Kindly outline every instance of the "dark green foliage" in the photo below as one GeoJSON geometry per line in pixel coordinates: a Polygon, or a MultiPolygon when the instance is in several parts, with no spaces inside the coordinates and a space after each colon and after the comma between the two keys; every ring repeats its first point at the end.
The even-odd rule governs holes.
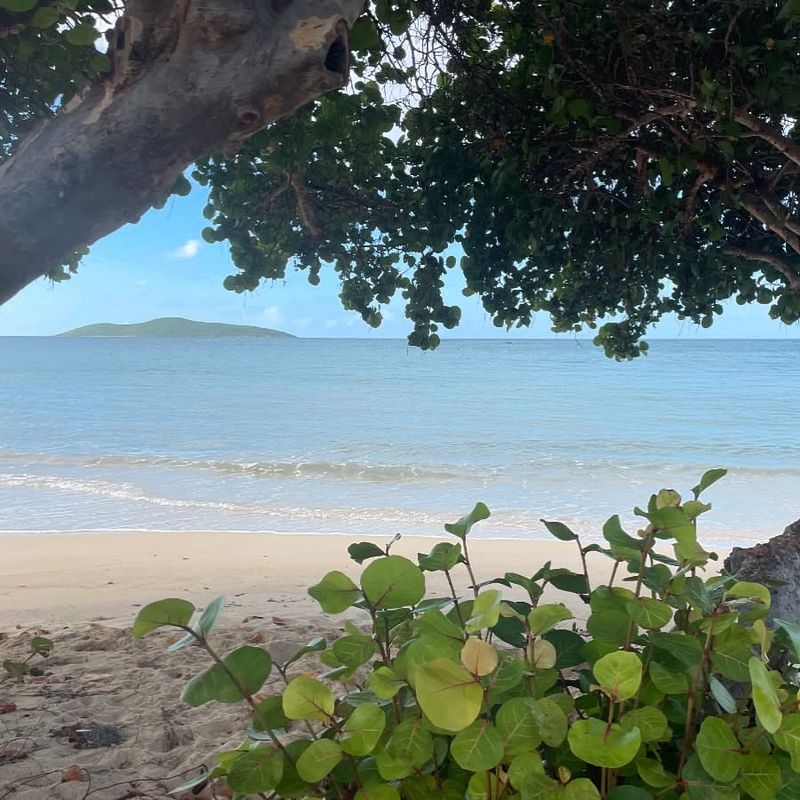
{"type": "Polygon", "coordinates": [[[376,0],[354,30],[354,92],[326,96],[251,139],[234,159],[212,158],[198,167],[196,177],[211,188],[206,239],[229,242],[238,273],[225,280],[228,289],[253,290],[263,278],[280,280],[288,268],[306,269],[313,284],[324,266],[331,263],[341,279],[343,304],[375,326],[381,322],[381,306],[399,291],[414,329],[408,341],[427,349],[439,343],[439,330],[457,325],[461,311],[441,299],[445,273],[459,268],[467,295],[477,295],[498,327],[528,325],[537,311],[549,314],[557,332],[599,327],[596,342],[615,358],[638,355],[646,327],[670,312],[707,327],[729,297],[771,305],[770,314],[789,324],[800,317],[800,224],[794,187],[800,161],[797,127],[800,78],[796,3],[741,0],[670,4],[555,0],[503,3],[376,0]],[[452,246],[464,251],[458,264],[452,246]]]}
{"type": "MultiPolygon", "coordinates": [[[[359,543],[352,555],[370,559],[358,585],[340,573],[331,573],[310,591],[325,611],[364,608],[368,631],[346,621],[344,635],[330,646],[318,638],[279,667],[283,691],[256,702],[253,695],[264,684],[271,662],[266,651],[246,646],[221,659],[208,644],[207,634],[222,604],[218,600],[193,624],[184,621],[185,608],[170,599],[143,609],[134,629],[141,634],[160,619],[189,632],[216,662],[186,687],[192,702],[245,700],[254,715],[246,743],[222,755],[211,777],[226,777],[233,790],[278,798],[311,797],[393,800],[441,797],[462,800],[708,800],[796,800],[800,776],[800,701],[796,625],[782,622],[779,632],[765,627],[770,598],[767,588],[722,574],[703,579],[698,574],[712,556],[697,545],[695,518],[710,507],[695,500],[720,472],[708,472],[686,504],[672,489],[651,497],[642,530],[626,535],[615,517],[606,525],[607,557],[616,562],[612,584],[588,591],[589,577],[546,565],[530,578],[511,572],[490,583],[524,588],[532,602],[504,601],[499,590],[476,587],[463,599],[455,589],[445,603],[424,601],[425,573],[464,567],[473,583],[466,543],[473,524],[489,515],[483,503],[447,529],[460,543],[441,543],[419,558],[420,568],[403,557],[374,552],[359,543]],[[541,601],[548,584],[567,578],[567,587],[587,602],[589,635],[579,633],[566,606],[541,601]],[[292,663],[317,652],[322,666],[313,677],[306,665],[290,673],[292,663]],[[670,545],[675,558],[660,555],[655,549],[670,545]],[[781,673],[770,667],[775,663],[789,664],[781,673]]],[[[574,540],[563,526],[547,523],[556,538],[574,540]]],[[[574,537],[582,555],[594,550],[574,537]]]]}

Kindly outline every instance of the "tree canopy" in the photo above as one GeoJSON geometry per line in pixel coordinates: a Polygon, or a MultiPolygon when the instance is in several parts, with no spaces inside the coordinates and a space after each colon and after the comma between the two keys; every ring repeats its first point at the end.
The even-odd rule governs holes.
{"type": "MultiPolygon", "coordinates": [[[[648,326],[670,312],[708,327],[726,299],[766,304],[771,316],[789,325],[800,317],[800,223],[796,185],[800,164],[800,2],[796,0],[611,0],[374,0],[350,28],[350,81],[346,90],[322,95],[238,142],[237,147],[196,161],[193,175],[210,190],[204,239],[228,242],[237,272],[225,280],[226,288],[242,292],[301,268],[315,284],[322,270],[333,268],[340,278],[342,303],[378,326],[383,305],[400,292],[412,327],[409,342],[425,348],[438,344],[440,329],[457,326],[461,312],[441,296],[446,273],[461,270],[466,294],[477,295],[497,326],[528,325],[537,312],[548,314],[558,332],[597,327],[597,340],[612,357],[633,357],[647,345],[641,340],[648,326]]],[[[63,96],[107,66],[94,48],[71,43],[91,12],[108,11],[109,3],[0,1],[0,66],[8,67],[0,83],[0,139],[7,157],[32,119],[53,113],[63,96]],[[71,22],[40,27],[43,10],[58,7],[71,22]]]]}

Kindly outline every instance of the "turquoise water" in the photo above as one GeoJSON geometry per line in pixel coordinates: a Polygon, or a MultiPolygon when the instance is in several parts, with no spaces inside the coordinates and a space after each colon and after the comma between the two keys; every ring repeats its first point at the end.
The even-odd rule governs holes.
{"type": "Polygon", "coordinates": [[[96,339],[0,338],[0,529],[8,531],[159,530],[230,530],[392,535],[396,532],[438,534],[442,525],[483,499],[495,513],[479,535],[499,537],[542,537],[541,517],[561,519],[592,537],[611,513],[631,519],[630,510],[663,485],[687,491],[705,469],[725,465],[732,473],[708,493],[715,507],[703,526],[707,542],[722,545],[767,538],[800,516],[800,429],[797,424],[800,341],[654,341],[649,357],[622,364],[611,362],[589,343],[569,341],[450,341],[433,353],[423,354],[399,341],[333,340],[96,339]]]}

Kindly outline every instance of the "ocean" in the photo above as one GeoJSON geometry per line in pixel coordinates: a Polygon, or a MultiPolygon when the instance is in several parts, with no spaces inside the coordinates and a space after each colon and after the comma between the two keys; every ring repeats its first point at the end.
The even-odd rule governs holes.
{"type": "Polygon", "coordinates": [[[726,467],[730,474],[706,494],[715,508],[701,520],[701,540],[711,547],[745,544],[775,536],[800,515],[800,428],[797,424],[800,341],[652,341],[650,355],[629,363],[613,363],[588,341],[445,341],[436,352],[422,353],[397,340],[66,338],[0,338],[0,529],[7,532],[77,532],[94,530],[223,531],[342,534],[352,537],[410,534],[441,535],[443,522],[455,520],[481,499],[492,509],[492,517],[474,530],[477,537],[546,538],[540,518],[562,520],[590,539],[598,539],[603,521],[616,512],[635,530],[632,508],[663,486],[687,493],[707,468],[726,467]]]}

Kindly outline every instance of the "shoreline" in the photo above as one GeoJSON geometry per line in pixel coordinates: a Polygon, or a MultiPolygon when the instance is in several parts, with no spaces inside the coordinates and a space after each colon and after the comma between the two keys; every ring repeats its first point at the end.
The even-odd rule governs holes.
{"type": "MultiPolygon", "coordinates": [[[[328,571],[340,570],[355,578],[362,569],[347,554],[347,545],[354,541],[370,541],[385,547],[387,538],[318,534],[199,532],[136,532],[77,533],[71,535],[40,533],[0,534],[0,629],[34,625],[71,625],[93,621],[116,627],[129,627],[140,605],[165,597],[182,596],[201,606],[221,594],[245,616],[261,613],[287,614],[307,620],[321,616],[319,607],[306,591],[328,571]]],[[[506,540],[472,538],[469,542],[471,559],[479,582],[500,576],[509,571],[532,574],[549,559],[556,566],[581,571],[578,549],[575,543],[546,539],[506,540]]],[[[435,542],[456,539],[446,536],[405,536],[392,546],[392,552],[416,560],[416,553],[429,551],[435,542]]],[[[607,581],[613,561],[593,552],[588,559],[592,583],[607,581]]],[[[567,603],[579,619],[585,616],[585,608],[576,596],[548,589],[555,600],[567,603]]],[[[447,594],[442,574],[425,573],[431,592],[447,594]]],[[[460,592],[467,590],[466,574],[458,574],[460,592]]],[[[721,559],[728,550],[718,549],[721,559]]]]}

